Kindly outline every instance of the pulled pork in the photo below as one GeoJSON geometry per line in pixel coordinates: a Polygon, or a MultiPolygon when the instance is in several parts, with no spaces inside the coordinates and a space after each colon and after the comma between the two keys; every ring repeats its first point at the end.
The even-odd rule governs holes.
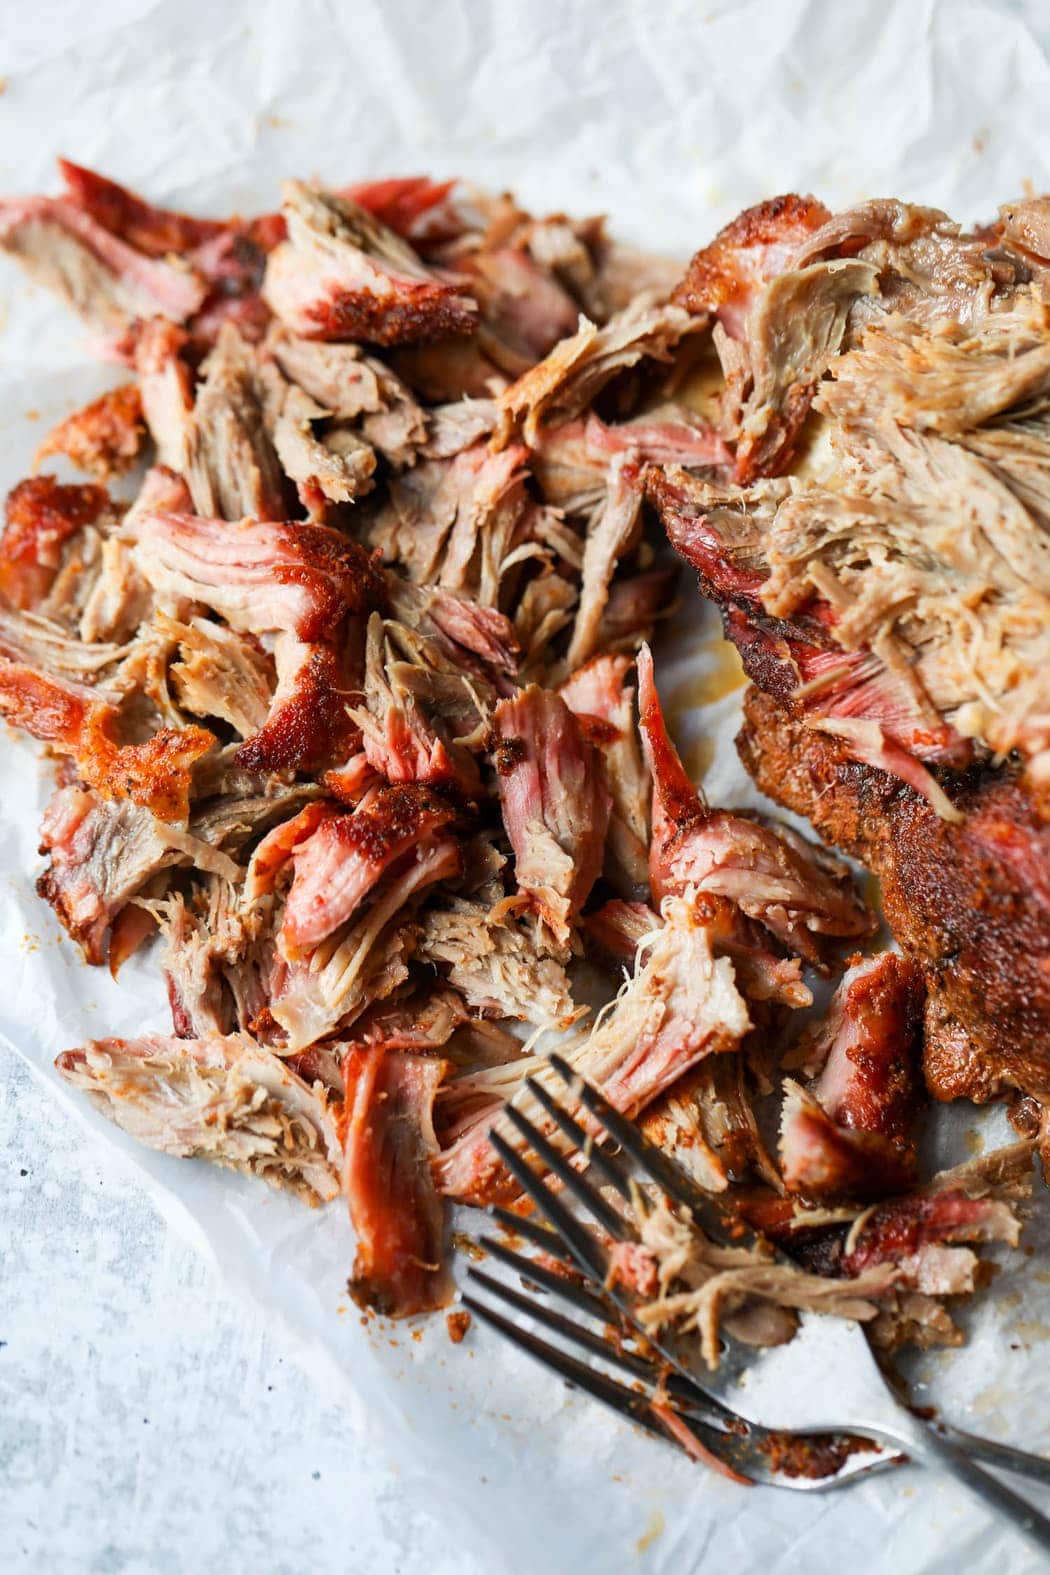
{"type": "MultiPolygon", "coordinates": [[[[488,1140],[513,1097],[561,1142],[526,1079],[552,1076],[525,1031],[557,1031],[571,1063],[726,1205],[752,1206],[770,1234],[811,1260],[788,1268],[762,1249],[700,1242],[667,1210],[651,1209],[617,1273],[647,1287],[653,1327],[686,1318],[711,1354],[720,1324],[748,1339],[807,1305],[870,1318],[888,1341],[946,1331],[941,1297],[977,1283],[973,1240],[1013,1238],[1014,1216],[970,1174],[916,1192],[914,1051],[923,996],[914,963],[893,953],[851,963],[820,1028],[789,1037],[787,1022],[875,924],[842,862],[770,818],[711,805],[689,779],[666,728],[646,640],[671,609],[675,578],[654,515],[725,607],[733,635],[811,738],[915,791],[940,826],[962,813],[948,779],[985,749],[1016,750],[1026,785],[1042,770],[1043,511],[1045,218],[1023,206],[1004,214],[994,247],[928,211],[877,202],[835,219],[811,199],[769,204],[723,232],[675,291],[667,267],[616,247],[599,220],[537,215],[456,182],[385,180],[337,190],[293,181],[279,213],[210,220],[159,208],[90,170],[63,162],[64,195],[0,202],[0,245],[87,318],[126,380],[57,426],[37,457],[60,455],[93,478],[77,486],[36,474],[10,491],[0,545],[0,714],[58,757],[58,784],[42,822],[40,893],[91,964],[118,967],[154,935],[174,1035],[90,1042],[59,1057],[59,1071],[127,1131],[166,1153],[215,1159],[322,1202],[343,1193],[358,1242],[350,1291],[367,1308],[398,1317],[447,1303],[446,1201],[507,1202],[518,1190],[488,1140]],[[726,376],[721,405],[698,414],[685,400],[707,334],[726,376]],[[839,474],[782,479],[819,415],[839,474]],[[104,484],[146,463],[130,505],[104,484]],[[584,989],[607,1003],[585,1024],[584,989]]],[[[976,827],[1004,880],[1038,885],[1033,839],[1004,814],[976,827]]],[[[925,1023],[947,1022],[956,998],[930,984],[925,1023]]]]}
{"type": "Polygon", "coordinates": [[[969,1244],[1000,1242],[1014,1246],[1021,1228],[1013,1203],[1030,1192],[1032,1145],[1021,1143],[938,1175],[927,1190],[851,1214],[843,1210],[828,1224],[819,1213],[802,1213],[775,1227],[775,1237],[790,1256],[776,1256],[769,1242],[760,1237],[745,1245],[725,1245],[708,1234],[697,1221],[662,1198],[638,1198],[635,1205],[638,1241],[613,1247],[610,1272],[640,1295],[639,1320],[654,1334],[667,1327],[697,1331],[707,1366],[718,1367],[721,1329],[747,1344],[775,1344],[791,1336],[795,1311],[828,1313],[869,1323],[875,1342],[888,1350],[907,1342],[923,1345],[958,1344],[962,1338],[941,1298],[970,1295],[977,1286],[980,1261],[969,1244]],[[756,1317],[758,1306],[775,1313],[774,1319],[756,1317]]]}
{"type": "Polygon", "coordinates": [[[337,1145],[331,1117],[323,1095],[311,1089],[276,1055],[242,1035],[212,1036],[202,1040],[151,1037],[133,1041],[98,1040],[59,1056],[57,1066],[68,1083],[85,1091],[107,1116],[145,1145],[179,1156],[197,1156],[260,1176],[276,1186],[288,1188],[310,1202],[326,1202],[338,1193],[337,1145]]]}

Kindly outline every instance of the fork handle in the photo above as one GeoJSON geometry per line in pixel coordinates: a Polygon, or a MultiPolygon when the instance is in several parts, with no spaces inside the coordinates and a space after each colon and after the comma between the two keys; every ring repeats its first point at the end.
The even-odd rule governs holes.
{"type": "Polygon", "coordinates": [[[970,1458],[1029,1478],[1045,1485],[1050,1485],[1050,1459],[1003,1443],[973,1434],[941,1421],[929,1421],[924,1423],[927,1430],[940,1436],[970,1458]]]}
{"type": "Polygon", "coordinates": [[[924,1458],[926,1464],[940,1464],[1003,1520],[1009,1523],[1046,1554],[1050,1554],[1050,1519],[1005,1484],[978,1465],[961,1445],[914,1417],[915,1428],[899,1428],[902,1439],[913,1455],[924,1458]]]}

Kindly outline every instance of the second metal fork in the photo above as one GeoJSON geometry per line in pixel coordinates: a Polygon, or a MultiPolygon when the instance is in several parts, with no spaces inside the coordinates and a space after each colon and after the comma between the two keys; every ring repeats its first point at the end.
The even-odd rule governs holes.
{"type": "MultiPolygon", "coordinates": [[[[474,1285],[536,1321],[560,1340],[630,1377],[629,1385],[532,1333],[471,1294],[463,1299],[473,1313],[567,1380],[652,1432],[660,1433],[736,1479],[810,1491],[837,1486],[911,1457],[926,1465],[941,1465],[1045,1551],[1050,1549],[1050,1520],[975,1462],[982,1460],[1050,1484],[1050,1460],[918,1418],[889,1389],[858,1322],[802,1312],[796,1336],[786,1344],[762,1349],[728,1344],[716,1373],[701,1367],[695,1336],[646,1333],[639,1321],[640,1297],[621,1285],[610,1284],[610,1256],[600,1237],[565,1201],[569,1193],[613,1241],[638,1240],[632,1222],[594,1184],[610,1185],[628,1205],[633,1198],[631,1171],[536,1079],[528,1079],[527,1090],[574,1152],[567,1153],[520,1110],[508,1105],[503,1114],[543,1167],[541,1176],[499,1131],[491,1133],[492,1146],[548,1225],[494,1210],[502,1223],[544,1249],[554,1267],[524,1256],[492,1237],[482,1243],[489,1252],[546,1292],[567,1301],[588,1321],[573,1320],[475,1267],[467,1272],[474,1285]],[[608,1329],[614,1319],[624,1325],[630,1346],[608,1329]],[[589,1285],[582,1285],[561,1267],[567,1259],[589,1285]],[[562,1185],[556,1192],[543,1177],[549,1173],[562,1185]]],[[[714,1202],[557,1056],[550,1057],[552,1070],[570,1088],[575,1108],[586,1110],[641,1173],[673,1202],[688,1209],[710,1235],[714,1202]]]]}

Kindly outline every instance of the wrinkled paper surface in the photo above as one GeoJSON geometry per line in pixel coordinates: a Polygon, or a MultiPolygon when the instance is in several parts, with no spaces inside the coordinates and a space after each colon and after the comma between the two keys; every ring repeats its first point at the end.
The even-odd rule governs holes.
{"type": "MultiPolygon", "coordinates": [[[[933,203],[972,221],[1028,187],[1049,188],[1047,17],[1037,6],[784,0],[749,5],[533,0],[526,6],[367,0],[352,4],[115,0],[89,7],[57,1],[8,13],[0,55],[0,192],[56,190],[52,159],[60,152],[125,180],[159,202],[215,214],[273,207],[282,175],[313,175],[339,183],[391,174],[459,175],[513,190],[535,211],[605,212],[619,237],[684,258],[740,207],[782,190],[813,190],[834,208],[877,194],[933,203]]],[[[716,1567],[767,1572],[883,1568],[899,1572],[1032,1569],[1032,1554],[947,1481],[909,1469],[841,1493],[813,1496],[733,1487],[639,1436],[476,1329],[454,1349],[439,1318],[423,1331],[366,1329],[342,1290],[354,1248],[342,1205],[316,1213],[243,1178],[144,1151],[64,1091],[50,1065],[55,1052],[90,1037],[168,1027],[156,969],[133,962],[115,986],[104,969],[86,970],[34,892],[37,828],[50,780],[29,746],[5,744],[0,757],[0,936],[4,937],[0,1033],[150,1189],[165,1214],[247,1296],[294,1332],[304,1365],[393,1446],[411,1491],[500,1572],[644,1570],[659,1575],[716,1567]]],[[[1050,1448],[1043,1374],[1050,1323],[1045,1223],[1026,1233],[1036,1255],[1017,1254],[965,1322],[968,1348],[912,1362],[920,1398],[961,1424],[1035,1448],[1050,1448]]],[[[90,359],[81,326],[0,258],[0,487],[15,483],[49,425],[117,379],[90,359]]],[[[656,649],[663,687],[688,760],[718,802],[756,802],[732,750],[739,693],[703,705],[731,672],[712,617],[683,578],[684,609],[656,649]]],[[[940,1111],[932,1144],[953,1161],[1007,1136],[1002,1115],[940,1111]]]]}

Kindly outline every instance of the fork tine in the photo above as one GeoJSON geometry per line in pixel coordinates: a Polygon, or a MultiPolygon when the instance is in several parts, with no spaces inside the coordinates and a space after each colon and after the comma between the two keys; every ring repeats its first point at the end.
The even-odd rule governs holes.
{"type": "Polygon", "coordinates": [[[610,1106],[594,1087],[590,1084],[559,1055],[553,1052],[548,1058],[550,1065],[586,1109],[595,1116],[610,1135],[650,1178],[675,1201],[692,1210],[711,1206],[712,1199],[691,1181],[682,1170],[645,1139],[633,1124],[610,1106]]]}
{"type": "Polygon", "coordinates": [[[548,1170],[553,1173],[614,1239],[619,1240],[634,1233],[623,1218],[521,1111],[512,1105],[504,1107],[504,1114],[548,1170]]]}
{"type": "Polygon", "coordinates": [[[571,1255],[565,1245],[553,1230],[528,1216],[520,1216],[507,1209],[493,1204],[488,1211],[492,1218],[510,1233],[524,1238],[541,1248],[552,1256],[571,1262],[571,1255]]]}
{"type": "MultiPolygon", "coordinates": [[[[526,1161],[494,1127],[488,1134],[491,1146],[540,1211],[566,1243],[584,1274],[601,1288],[623,1316],[667,1362],[670,1367],[689,1380],[691,1375],[683,1360],[666,1341],[641,1330],[629,1297],[618,1287],[609,1285],[609,1256],[594,1235],[532,1169],[526,1161]]],[[[709,1401],[723,1410],[728,1410],[715,1395],[706,1391],[709,1401]]],[[[534,1130],[526,1119],[524,1136],[534,1130]]],[[[508,1105],[503,1111],[508,1117],[516,1113],[508,1105]]],[[[581,1179],[567,1167],[578,1184],[581,1179]]]]}
{"type": "MultiPolygon", "coordinates": [[[[565,1242],[582,1268],[600,1283],[604,1283],[609,1267],[607,1254],[592,1234],[533,1171],[525,1160],[497,1130],[492,1129],[489,1134],[490,1144],[524,1191],[565,1242]]],[[[505,1113],[510,1114],[510,1106],[505,1113]]]]}
{"type": "Polygon", "coordinates": [[[491,1325],[513,1343],[574,1386],[579,1387],[646,1430],[666,1439],[667,1435],[652,1417],[648,1396],[630,1388],[590,1368],[577,1359],[515,1324],[509,1319],[465,1292],[461,1297],[462,1304],[483,1322],[491,1325]]]}
{"type": "MultiPolygon", "coordinates": [[[[482,1285],[487,1291],[517,1308],[569,1342],[590,1351],[601,1359],[653,1386],[660,1375],[652,1361],[628,1351],[612,1340],[558,1313],[545,1302],[536,1299],[472,1266],[467,1269],[468,1277],[482,1285]]],[[[701,1389],[680,1375],[665,1371],[662,1375],[662,1389],[690,1408],[690,1416],[702,1413],[711,1425],[724,1430],[727,1412],[713,1405],[701,1389]]],[[[597,1316],[603,1316],[608,1326],[608,1310],[599,1303],[597,1316]]]]}
{"type": "Polygon", "coordinates": [[[484,1236],[479,1241],[485,1250],[526,1279],[575,1306],[588,1315],[603,1322],[611,1322],[615,1311],[573,1279],[569,1279],[514,1251],[495,1238],[484,1236]]]}
{"type": "MultiPolygon", "coordinates": [[[[691,1458],[684,1446],[659,1420],[653,1412],[650,1397],[599,1372],[516,1324],[466,1292],[461,1298],[462,1304],[483,1323],[489,1324],[513,1344],[544,1366],[553,1371],[571,1386],[582,1390],[637,1426],[674,1447],[691,1458]]],[[[723,1441],[714,1431],[690,1416],[689,1422],[682,1424],[691,1432],[716,1444],[723,1441]]]]}
{"type": "MultiPolygon", "coordinates": [[[[574,1357],[525,1330],[468,1294],[463,1294],[462,1303],[480,1322],[491,1325],[513,1344],[565,1380],[570,1386],[578,1388],[652,1435],[671,1444],[690,1459],[696,1458],[677,1435],[661,1422],[648,1397],[589,1367],[574,1357]]],[[[744,1486],[755,1480],[727,1462],[717,1451],[725,1447],[727,1438],[698,1420],[682,1418],[681,1429],[687,1435],[692,1434],[700,1445],[700,1457],[744,1486]]]]}
{"type": "Polygon", "coordinates": [[[631,1195],[629,1182],[623,1167],[605,1151],[592,1133],[588,1133],[534,1076],[528,1076],[525,1081],[525,1086],[566,1137],[579,1149],[587,1161],[594,1165],[625,1200],[629,1200],[631,1195]]]}
{"type": "Polygon", "coordinates": [[[598,1333],[569,1319],[545,1303],[531,1298],[525,1293],[472,1266],[467,1271],[468,1278],[479,1284],[490,1293],[533,1318],[554,1333],[650,1384],[655,1382],[655,1372],[652,1364],[640,1357],[615,1347],[598,1333]]]}

